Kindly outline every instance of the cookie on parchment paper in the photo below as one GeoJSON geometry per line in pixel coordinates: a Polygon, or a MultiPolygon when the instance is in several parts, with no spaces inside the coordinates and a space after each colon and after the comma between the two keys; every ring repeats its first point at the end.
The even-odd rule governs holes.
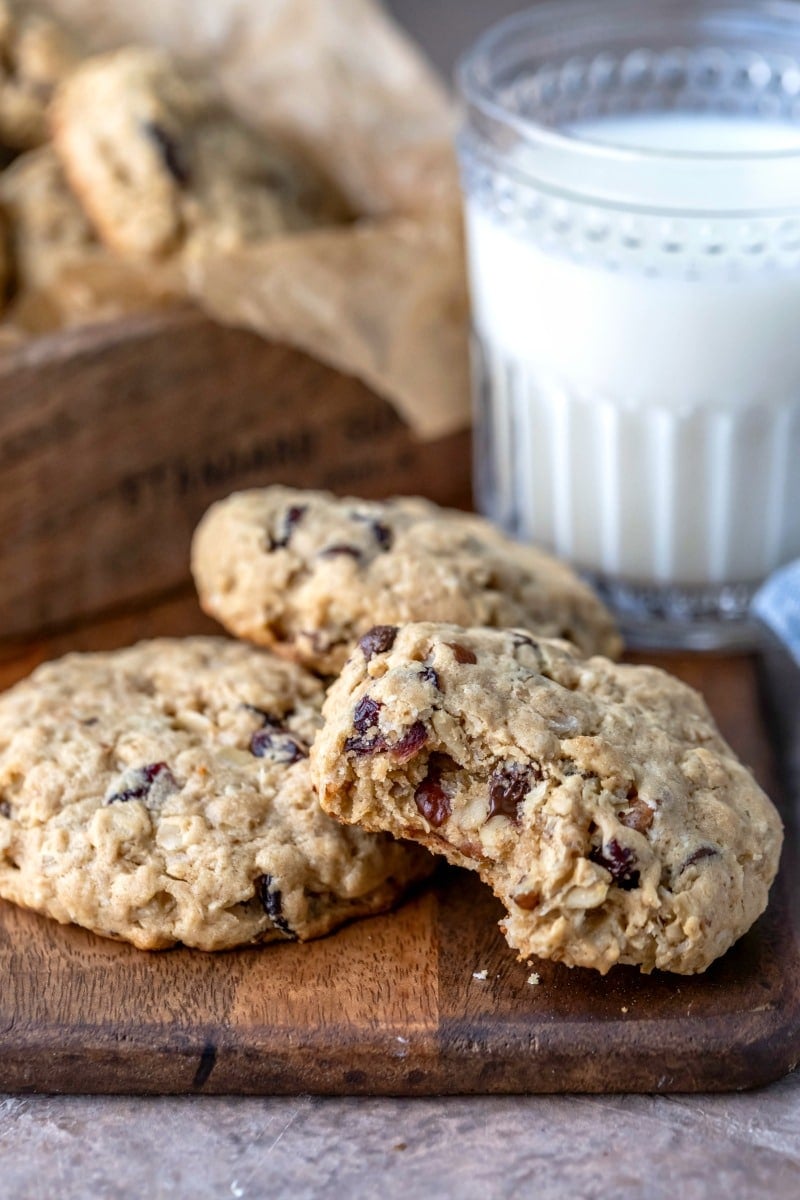
{"type": "Polygon", "coordinates": [[[13,153],[42,144],[48,137],[47,106],[55,88],[75,66],[77,59],[76,50],[66,33],[48,16],[31,11],[31,6],[22,0],[15,4],[0,0],[0,150],[13,153]]]}
{"type": "Polygon", "coordinates": [[[110,320],[120,315],[168,306],[180,293],[178,277],[163,265],[141,265],[119,258],[99,242],[86,215],[68,185],[61,165],[52,147],[43,146],[19,155],[7,169],[0,173],[0,207],[8,225],[7,245],[11,283],[9,319],[30,333],[39,333],[89,321],[110,320]]]}
{"type": "Polygon", "coordinates": [[[67,185],[57,158],[51,146],[44,146],[21,155],[0,176],[0,203],[10,227],[17,286],[27,289],[34,289],[49,285],[65,263],[85,256],[97,243],[88,220],[67,185]]]}
{"type": "Polygon", "coordinates": [[[203,80],[183,75],[167,52],[154,47],[130,47],[85,60],[58,91],[50,111],[54,143],[69,181],[103,241],[114,251],[135,259],[158,259],[198,243],[226,251],[286,232],[295,232],[344,219],[340,197],[304,162],[245,125],[218,100],[203,80]]]}

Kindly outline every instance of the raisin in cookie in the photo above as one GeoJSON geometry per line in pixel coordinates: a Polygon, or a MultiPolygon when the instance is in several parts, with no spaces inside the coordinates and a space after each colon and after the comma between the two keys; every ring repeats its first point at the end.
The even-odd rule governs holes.
{"type": "Polygon", "coordinates": [[[180,943],[209,950],[278,939],[319,937],[347,920],[389,907],[408,883],[430,871],[431,856],[419,848],[339,825],[321,812],[309,779],[308,749],[318,727],[322,693],[320,683],[300,668],[243,645],[220,639],[156,640],[110,654],[72,655],[43,667],[0,698],[0,895],[21,905],[149,950],[180,943]]]}
{"type": "Polygon", "coordinates": [[[165,256],[193,242],[212,242],[221,249],[229,249],[283,232],[301,230],[342,218],[341,207],[333,192],[307,166],[246,127],[214,98],[202,81],[182,76],[167,53],[155,48],[132,47],[86,60],[59,90],[52,106],[53,140],[69,181],[104,241],[115,251],[141,260],[165,256]]]}
{"type": "Polygon", "coordinates": [[[31,12],[29,6],[23,3],[11,7],[6,0],[0,0],[0,146],[10,151],[18,151],[39,145],[47,139],[47,106],[56,85],[67,76],[76,63],[76,52],[68,37],[51,18],[31,12]]]}
{"type": "Polygon", "coordinates": [[[474,630],[418,623],[399,630],[384,626],[367,634],[329,693],[322,713],[326,720],[312,753],[312,771],[324,809],[343,821],[417,840],[457,864],[477,870],[509,910],[502,925],[509,943],[523,954],[606,971],[617,962],[686,973],[702,971],[746,931],[764,909],[781,848],[781,822],[772,804],[721,738],[702,699],[693,690],[656,668],[615,664],[601,657],[580,661],[566,643],[537,639],[522,631],[474,630]]]}
{"type": "Polygon", "coordinates": [[[337,498],[327,493],[274,487],[235,494],[213,506],[199,525],[193,544],[193,570],[203,608],[235,634],[283,651],[320,673],[337,673],[358,637],[375,624],[392,624],[425,619],[489,626],[522,625],[544,635],[568,637],[585,652],[617,653],[621,647],[611,616],[589,588],[567,567],[540,550],[513,542],[480,517],[445,509],[421,499],[407,497],[381,502],[337,498]]]}

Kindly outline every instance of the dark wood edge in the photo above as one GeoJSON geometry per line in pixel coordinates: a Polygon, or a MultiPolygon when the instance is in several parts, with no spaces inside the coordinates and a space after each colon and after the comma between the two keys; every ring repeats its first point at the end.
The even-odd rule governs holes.
{"type": "MultiPolygon", "coordinates": [[[[65,637],[73,634],[77,637],[92,627],[136,617],[143,609],[149,609],[176,602],[192,602],[199,605],[195,588],[190,580],[174,587],[148,596],[144,602],[140,599],[126,601],[101,608],[89,615],[84,614],[62,621],[42,626],[34,633],[5,636],[0,629],[0,665],[24,656],[43,641],[65,637]]],[[[221,626],[217,631],[220,636],[225,636],[221,626]]]]}
{"type": "Polygon", "coordinates": [[[433,1040],[427,1030],[398,1050],[396,1029],[361,1032],[356,1043],[352,1030],[319,1030],[310,1036],[293,1036],[288,1050],[286,1030],[254,1029],[249,1049],[233,1046],[224,1027],[208,1027],[190,1036],[180,1029],[170,1031],[166,1042],[164,1027],[144,1027],[134,1036],[122,1036],[117,1029],[74,1029],[65,1039],[64,1030],[13,1028],[0,1037],[0,1089],[17,1092],[45,1091],[68,1094],[181,1094],[201,1091],[207,1094],[429,1095],[438,1094],[670,1093],[717,1092],[752,1089],[778,1080],[800,1064],[800,991],[787,986],[784,1004],[755,1013],[710,1020],[700,1049],[689,1064],[685,1057],[685,1028],[680,1020],[659,1023],[659,1047],[642,1050],[635,1049],[637,1026],[648,1024],[633,1019],[622,1026],[596,1026],[609,1068],[598,1078],[586,1040],[587,1022],[560,1021],[536,1031],[508,1028],[488,1035],[483,1027],[443,1022],[433,1040]],[[46,1060],[48,1078],[44,1087],[35,1078],[46,1060]],[[546,1044],[548,1065],[545,1069],[537,1053],[546,1044]],[[741,1026],[745,1018],[750,1026],[744,1039],[741,1026]]]}
{"type": "Polygon", "coordinates": [[[196,324],[201,325],[212,321],[199,308],[187,302],[181,302],[169,307],[83,324],[70,328],[34,335],[0,351],[0,378],[13,375],[18,369],[34,367],[42,358],[52,363],[96,353],[111,345],[136,341],[162,330],[168,331],[196,324]]]}

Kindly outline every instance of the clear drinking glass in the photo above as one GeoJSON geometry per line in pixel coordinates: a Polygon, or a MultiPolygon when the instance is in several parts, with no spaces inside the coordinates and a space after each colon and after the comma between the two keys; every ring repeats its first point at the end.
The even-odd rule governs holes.
{"type": "Polygon", "coordinates": [[[743,644],[754,636],[747,609],[753,592],[769,572],[800,553],[800,5],[770,0],[650,0],[545,3],[486,32],[459,67],[465,114],[459,147],[465,201],[474,326],[476,495],[480,507],[513,534],[550,548],[582,569],[614,607],[630,640],[639,644],[708,647],[743,644]]]}

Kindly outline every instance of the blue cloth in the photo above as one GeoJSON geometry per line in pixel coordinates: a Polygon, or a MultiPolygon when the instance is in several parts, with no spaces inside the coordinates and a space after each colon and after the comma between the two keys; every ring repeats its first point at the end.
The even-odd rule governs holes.
{"type": "Polygon", "coordinates": [[[753,598],[752,607],[755,614],[784,642],[796,661],[800,666],[800,559],[781,568],[770,576],[753,598]]]}

